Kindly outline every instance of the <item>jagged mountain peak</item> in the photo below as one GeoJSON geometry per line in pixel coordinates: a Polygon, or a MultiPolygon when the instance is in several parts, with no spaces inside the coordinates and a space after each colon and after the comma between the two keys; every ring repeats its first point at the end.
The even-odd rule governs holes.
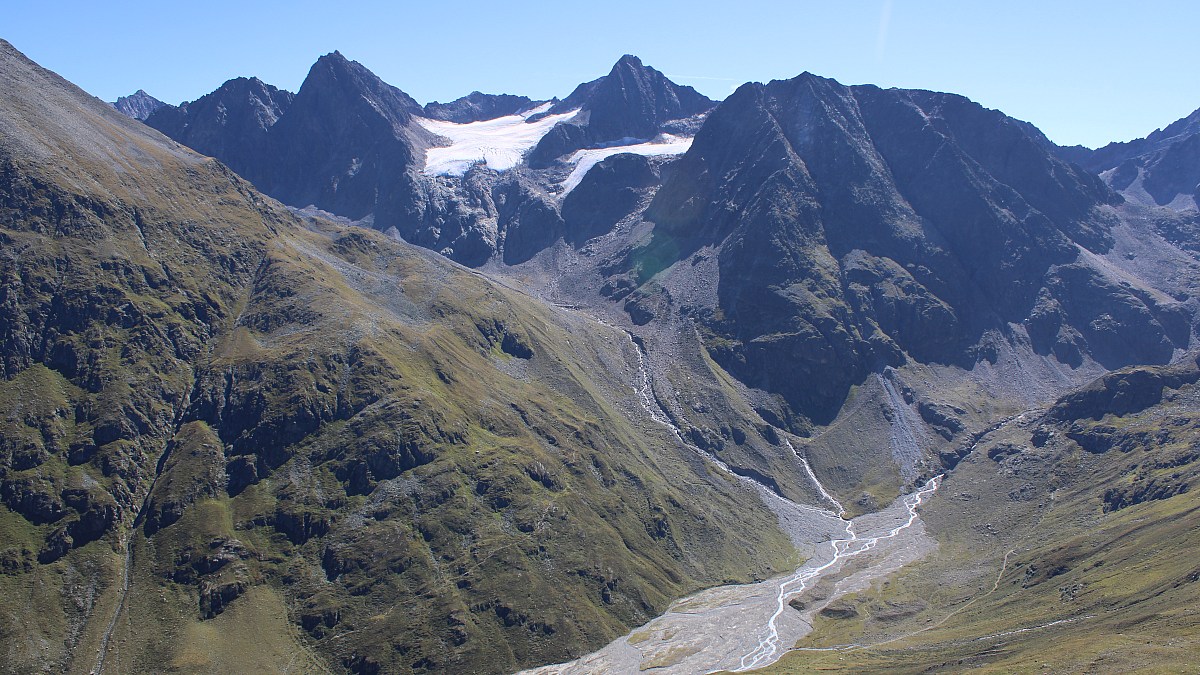
{"type": "Polygon", "coordinates": [[[626,54],[616,61],[607,76],[608,79],[632,76],[636,78],[655,79],[661,77],[665,79],[665,75],[652,67],[645,65],[638,55],[626,54]]]}
{"type": "MultiPolygon", "coordinates": [[[[289,103],[294,94],[278,88],[254,76],[247,77],[241,76],[226,81],[216,90],[208,95],[231,102],[237,97],[250,98],[257,98],[261,100],[272,100],[276,105],[280,105],[285,99],[289,103]]],[[[286,108],[286,103],[282,103],[282,107],[286,108]]]]}
{"type": "Polygon", "coordinates": [[[314,63],[313,68],[319,66],[348,69],[352,68],[356,65],[361,67],[361,64],[346,57],[338,50],[333,51],[319,56],[314,63]]]}
{"type": "Polygon", "coordinates": [[[754,386],[782,392],[795,408],[823,423],[833,418],[850,386],[881,361],[895,366],[909,359],[970,365],[985,335],[1011,324],[1026,323],[1036,351],[1059,354],[1063,363],[1078,364],[1085,354],[1109,368],[1133,361],[1164,362],[1185,340],[1154,319],[1164,311],[1155,301],[1138,299],[1110,282],[1079,250],[1103,254],[1113,245],[1111,207],[1121,200],[1095,177],[1052,156],[1020,123],[960,96],[928,91],[845,85],[807,73],[796,78],[743,86],[711,112],[689,151],[668,173],[645,214],[661,244],[631,258],[642,282],[664,269],[639,263],[669,250],[681,261],[700,249],[717,249],[721,268],[711,329],[721,337],[716,360],[754,386]],[[1096,308],[1108,304],[1134,308],[1108,331],[1095,331],[1096,308]],[[906,300],[882,299],[890,285],[905,287],[906,300]],[[789,377],[778,377],[782,368],[794,368],[789,377]]]}
{"type": "Polygon", "coordinates": [[[561,112],[578,108],[589,110],[610,106],[616,103],[609,97],[615,97],[630,105],[644,104],[647,100],[659,108],[655,112],[660,121],[690,116],[711,108],[715,103],[688,86],[676,84],[659,71],[644,64],[640,58],[634,55],[626,54],[617,61],[606,76],[580,85],[566,98],[557,104],[552,111],[561,112]]]}
{"type": "Polygon", "coordinates": [[[1200,133],[1200,109],[1197,109],[1188,115],[1148,135],[1147,140],[1151,142],[1160,142],[1165,140],[1178,138],[1185,135],[1200,133]]]}
{"type": "MultiPolygon", "coordinates": [[[[170,115],[172,110],[176,109],[188,113],[189,121],[193,121],[197,114],[212,106],[223,106],[227,109],[231,106],[245,105],[262,106],[273,109],[275,118],[289,105],[294,94],[269,84],[254,76],[239,76],[225,81],[215,90],[193,101],[186,101],[177,106],[164,105],[161,112],[156,110],[160,115],[170,115]]],[[[264,126],[269,126],[276,120],[270,119],[264,126]]]]}
{"type": "Polygon", "coordinates": [[[580,109],[580,114],[568,123],[560,124],[543,138],[529,156],[530,164],[536,166],[548,165],[560,157],[579,149],[599,147],[630,139],[647,140],[662,132],[670,123],[691,118],[693,125],[684,124],[688,135],[694,132],[699,117],[711,109],[716,103],[689,87],[676,84],[659,71],[645,65],[636,56],[626,55],[620,58],[606,76],[580,85],[567,97],[553,106],[549,112],[558,114],[580,109]]]}
{"type": "Polygon", "coordinates": [[[146,119],[152,113],[168,104],[150,95],[143,89],[138,89],[134,94],[120,97],[112,104],[117,110],[130,117],[141,121],[146,119]]]}
{"type": "Polygon", "coordinates": [[[168,136],[206,155],[216,157],[253,183],[261,179],[257,159],[264,150],[267,132],[285,113],[294,99],[294,94],[266,83],[256,77],[237,77],[226,81],[214,91],[193,101],[176,106],[162,106],[143,121],[168,136]]]}
{"type": "Polygon", "coordinates": [[[259,175],[254,181],[257,186],[286,203],[302,207],[310,205],[356,220],[374,213],[379,223],[392,224],[399,211],[410,216],[415,197],[410,175],[423,148],[433,143],[434,137],[412,121],[414,116],[423,114],[423,109],[410,95],[385,82],[365,66],[335,51],[316,60],[288,110],[270,130],[265,158],[258,159],[259,175]]]}
{"type": "Polygon", "coordinates": [[[407,93],[392,85],[385,82],[372,71],[361,63],[347,58],[338,50],[320,57],[313,65],[297,93],[297,99],[324,99],[331,96],[342,97],[341,104],[352,104],[358,98],[375,108],[377,112],[390,118],[406,119],[408,114],[420,114],[422,107],[407,93]]]}
{"type": "Polygon", "coordinates": [[[265,89],[278,90],[278,88],[265,82],[256,76],[241,76],[227,81],[223,86],[242,86],[265,89]]]}

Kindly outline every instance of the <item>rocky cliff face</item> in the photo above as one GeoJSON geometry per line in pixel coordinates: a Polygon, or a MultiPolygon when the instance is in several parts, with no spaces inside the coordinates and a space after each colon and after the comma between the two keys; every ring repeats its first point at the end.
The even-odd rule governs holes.
{"type": "Polygon", "coordinates": [[[140,89],[132,95],[120,97],[112,104],[118,111],[134,119],[144,121],[155,111],[168,105],[140,89]]]}
{"type": "MultiPolygon", "coordinates": [[[[630,231],[609,238],[589,280],[625,307],[638,325],[677,310],[698,321],[713,358],[750,387],[778,395],[800,416],[795,431],[832,420],[851,388],[885,369],[912,361],[968,368],[995,361],[1005,345],[1027,344],[1031,353],[1071,370],[1167,360],[1191,340],[1187,292],[1165,295],[1112,267],[1113,228],[1138,215],[1104,181],[1057,156],[1058,150],[1034,127],[959,97],[931,92],[850,87],[808,74],[786,81],[747,85],[710,112],[712,102],[626,55],[607,76],[582,85],[547,112],[582,111],[546,134],[517,168],[502,173],[478,165],[461,176],[422,176],[425,149],[443,142],[412,121],[415,114],[468,122],[515,110],[525,99],[474,94],[450,104],[420,107],[410,98],[335,52],[316,63],[295,101],[267,131],[246,175],[266,191],[297,207],[310,204],[477,267],[491,260],[520,266],[562,242],[577,250],[593,250],[587,242],[639,221],[649,238],[616,242],[630,231]],[[564,198],[562,159],[575,150],[698,128],[691,150],[678,162],[614,156],[595,165],[564,198]],[[667,269],[689,289],[713,289],[670,295],[654,279],[667,269]]],[[[1186,119],[1139,145],[1185,155],[1186,119]]],[[[1161,219],[1156,231],[1179,244],[1196,228],[1189,220],[1161,219]]],[[[236,158],[230,147],[215,154],[236,158]]]]}
{"type": "MultiPolygon", "coordinates": [[[[254,79],[232,80],[215,92],[183,107],[162,109],[146,123],[185,145],[222,160],[266,193],[298,209],[309,206],[385,231],[472,265],[482,264],[499,249],[495,231],[476,222],[468,185],[448,189],[420,176],[425,149],[438,141],[413,121],[413,116],[426,114],[423,108],[404,92],[385,83],[363,66],[335,52],[318,59],[295,96],[254,79]]],[[[464,120],[482,119],[528,103],[528,98],[476,95],[448,104],[431,104],[431,115],[464,120]]]]}
{"type": "Polygon", "coordinates": [[[357,221],[378,212],[382,222],[398,213],[407,214],[414,208],[413,172],[421,147],[432,139],[410,123],[412,114],[422,114],[422,109],[409,95],[383,82],[364,67],[335,52],[317,60],[297,95],[277,89],[255,78],[230,80],[215,92],[178,108],[164,108],[147,120],[147,124],[199,152],[216,157],[272,196],[298,207],[313,206],[357,221]]]}
{"type": "Polygon", "coordinates": [[[578,149],[613,144],[629,139],[647,140],[662,132],[672,121],[687,126],[683,121],[705,113],[713,107],[714,102],[688,87],[675,84],[658,71],[644,65],[636,56],[626,55],[619,60],[605,77],[580,85],[565,99],[555,105],[549,113],[582,110],[583,114],[552,129],[530,153],[529,162],[535,166],[545,165],[578,149]]]}
{"type": "Polygon", "coordinates": [[[1149,205],[1168,206],[1178,210],[1191,210],[1200,206],[1200,109],[1190,115],[1150,134],[1146,137],[1126,142],[1115,142],[1093,151],[1079,146],[1055,148],[1059,155],[1101,175],[1111,187],[1135,201],[1149,205]]]}
{"type": "Polygon", "coordinates": [[[716,250],[719,272],[716,298],[696,308],[715,359],[750,385],[777,392],[816,422],[832,420],[851,386],[884,365],[899,365],[909,359],[966,366],[989,358],[988,335],[1021,326],[1036,350],[1076,365],[1085,354],[1109,367],[1136,362],[1164,362],[1187,341],[1186,331],[1174,331],[1173,303],[1121,285],[1089,261],[1087,253],[1107,251],[1117,218],[1110,207],[1121,201],[1099,179],[1051,155],[1021,124],[960,97],[929,92],[850,87],[807,74],[792,80],[745,85],[710,114],[689,152],[671,167],[644,218],[655,226],[652,242],[630,250],[624,264],[638,284],[702,250],[716,250]]]}
{"type": "Polygon", "coordinates": [[[579,247],[589,240],[608,233],[616,223],[636,212],[643,199],[660,184],[659,172],[646,157],[630,154],[618,154],[601,161],[592,168],[561,203],[567,241],[579,247]]]}
{"type": "Polygon", "coordinates": [[[292,93],[278,89],[255,78],[237,78],[228,81],[215,91],[195,101],[161,108],[145,119],[146,124],[205,155],[215,157],[252,182],[263,180],[265,173],[264,158],[269,151],[268,132],[288,109],[294,97],[292,93]]]}
{"type": "MultiPolygon", "coordinates": [[[[551,172],[519,177],[475,170],[459,181],[422,176],[425,150],[443,142],[412,120],[418,116],[464,124],[488,120],[528,110],[535,104],[528,97],[474,93],[450,103],[421,105],[362,66],[336,52],[317,60],[296,97],[255,80],[233,79],[216,92],[178,108],[163,108],[146,123],[190,147],[219,159],[270,195],[297,208],[312,206],[439,252],[467,265],[479,266],[495,256],[508,263],[522,262],[564,237],[559,203],[552,197],[562,178],[551,172]]],[[[714,103],[688,87],[680,87],[633,56],[625,56],[606,77],[583,85],[545,114],[581,109],[585,111],[570,124],[556,125],[529,154],[528,165],[544,165],[576,149],[650,138],[664,130],[690,134],[714,103]]]]}
{"type": "Polygon", "coordinates": [[[430,102],[423,107],[423,116],[427,118],[462,123],[467,123],[488,120],[529,110],[539,104],[526,97],[504,94],[497,95],[475,92],[448,103],[430,102]]]}
{"type": "Polygon", "coordinates": [[[286,203],[300,206],[311,205],[356,220],[375,212],[377,222],[409,214],[412,207],[412,183],[421,147],[432,139],[410,123],[412,115],[421,113],[421,107],[407,94],[383,82],[366,68],[336,52],[320,58],[310,71],[288,111],[272,129],[262,175],[255,181],[264,191],[286,203]]]}

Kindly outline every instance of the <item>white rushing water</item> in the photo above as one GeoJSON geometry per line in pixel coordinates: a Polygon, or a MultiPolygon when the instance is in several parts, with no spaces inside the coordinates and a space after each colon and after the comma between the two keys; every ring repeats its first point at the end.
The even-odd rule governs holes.
{"type": "Polygon", "coordinates": [[[873,580],[885,577],[930,551],[935,544],[925,538],[917,508],[936,488],[940,479],[932,479],[913,493],[902,497],[884,510],[849,520],[824,515],[840,534],[832,536],[808,562],[789,575],[755,583],[714,587],[677,601],[665,613],[597,651],[571,662],[526,671],[532,675],[562,675],[634,673],[652,669],[659,673],[682,674],[751,670],[775,663],[798,640],[810,632],[812,616],[829,603],[845,594],[869,587],[873,580]],[[792,608],[788,601],[805,594],[805,608],[801,611],[792,608]]]}
{"type": "Polygon", "coordinates": [[[800,463],[807,476],[818,490],[822,497],[837,509],[837,515],[842,518],[847,512],[840,502],[830,493],[826,489],[818,478],[805,457],[801,455],[785,437],[783,440],[789,449],[800,463]]]}
{"type": "Polygon", "coordinates": [[[798,570],[789,578],[779,584],[776,609],[767,623],[766,632],[755,649],[741,657],[737,672],[764,666],[778,659],[780,638],[777,622],[787,606],[788,599],[803,592],[826,570],[836,565],[844,559],[861,555],[873,549],[883,540],[895,538],[902,532],[911,527],[918,517],[916,510],[924,498],[936,490],[940,476],[931,479],[919,490],[903,498],[903,503],[908,513],[907,520],[884,534],[871,537],[859,537],[855,531],[855,521],[846,520],[847,539],[831,540],[832,559],[818,566],[807,566],[798,570]]]}

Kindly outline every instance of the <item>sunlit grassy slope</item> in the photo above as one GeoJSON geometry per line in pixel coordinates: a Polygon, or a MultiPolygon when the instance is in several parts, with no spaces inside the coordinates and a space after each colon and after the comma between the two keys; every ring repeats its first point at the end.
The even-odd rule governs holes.
{"type": "Polygon", "coordinates": [[[770,671],[921,672],[975,669],[981,672],[1195,672],[1200,669],[1200,559],[1200,498],[1195,490],[1200,472],[1200,397],[1193,363],[1173,368],[1135,368],[1108,376],[1079,393],[1069,395],[1044,414],[1030,415],[985,437],[944,483],[922,514],[941,544],[936,554],[818,617],[814,632],[770,671]]]}

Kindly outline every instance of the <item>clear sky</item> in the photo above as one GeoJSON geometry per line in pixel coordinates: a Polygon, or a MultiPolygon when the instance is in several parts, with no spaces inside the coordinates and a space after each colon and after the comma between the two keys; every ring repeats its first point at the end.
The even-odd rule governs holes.
{"type": "Polygon", "coordinates": [[[4,8],[0,34],[30,57],[107,101],[141,88],[171,104],[200,97],[234,76],[252,76],[296,92],[314,59],[336,49],[422,102],[452,100],[475,89],[543,98],[567,96],[576,84],[603,75],[622,54],[631,52],[676,81],[721,99],[741,82],[788,78],[807,70],[849,84],[868,83],[956,92],[1039,126],[1054,142],[1094,146],[1142,136],[1200,108],[1200,38],[1200,3],[1192,1],[972,0],[731,0],[594,0],[586,2],[528,0],[374,1],[369,2],[217,0],[198,2],[12,1],[4,8]]]}

